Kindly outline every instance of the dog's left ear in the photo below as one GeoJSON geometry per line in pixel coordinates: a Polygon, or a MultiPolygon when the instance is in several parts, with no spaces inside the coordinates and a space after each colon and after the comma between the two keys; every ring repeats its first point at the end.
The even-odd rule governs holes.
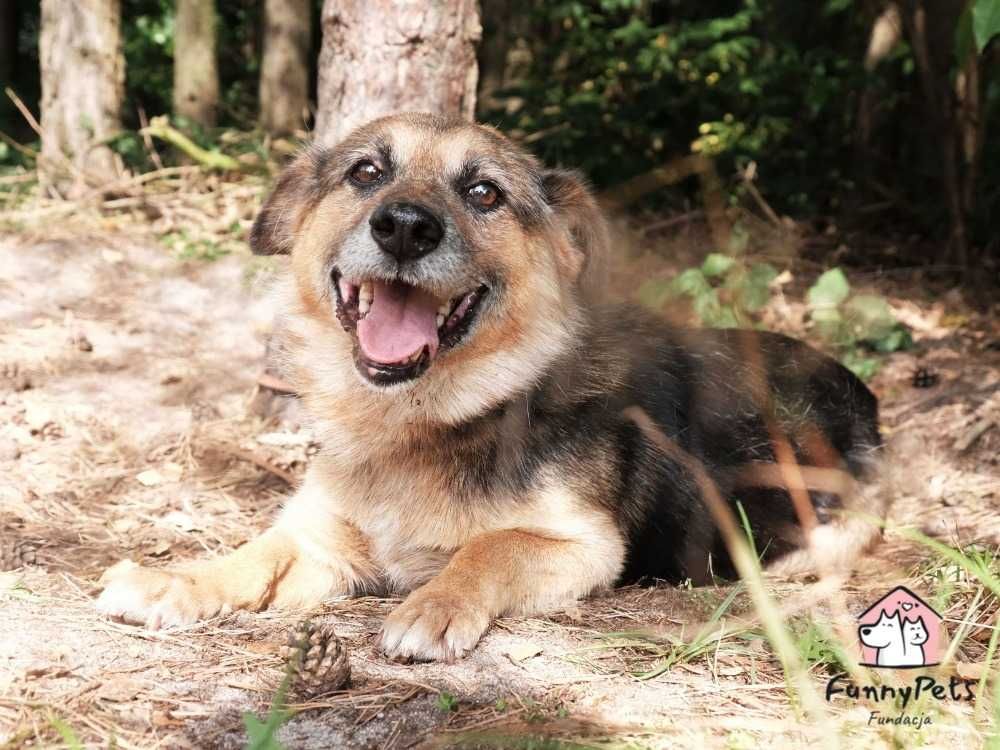
{"type": "Polygon", "coordinates": [[[560,232],[569,241],[556,247],[560,265],[569,278],[577,282],[582,290],[592,293],[599,286],[604,274],[610,248],[610,235],[607,222],[585,178],[579,172],[557,169],[543,172],[542,182],[547,202],[553,210],[560,232]]]}
{"type": "Polygon", "coordinates": [[[280,175],[274,188],[264,203],[255,220],[249,236],[249,245],[255,255],[290,254],[294,241],[295,235],[307,210],[314,201],[318,155],[316,151],[310,149],[299,155],[280,175]]]}

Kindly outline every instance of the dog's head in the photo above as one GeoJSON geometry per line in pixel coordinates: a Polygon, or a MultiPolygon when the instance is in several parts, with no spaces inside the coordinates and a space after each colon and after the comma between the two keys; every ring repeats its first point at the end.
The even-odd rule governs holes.
{"type": "Polygon", "coordinates": [[[899,642],[902,637],[902,627],[898,613],[890,617],[883,609],[877,622],[859,627],[859,638],[863,645],[878,649],[884,648],[899,642]]]}
{"type": "Polygon", "coordinates": [[[335,148],[307,150],[282,175],[258,217],[251,235],[251,248],[258,254],[290,253],[297,291],[304,312],[315,320],[339,323],[337,334],[350,350],[354,368],[368,387],[388,393],[446,383],[500,396],[507,382],[518,388],[568,345],[582,301],[599,283],[608,236],[602,216],[584,183],[573,173],[545,169],[531,156],[494,129],[428,115],[403,114],[380,119],[359,128],[335,148]]]}

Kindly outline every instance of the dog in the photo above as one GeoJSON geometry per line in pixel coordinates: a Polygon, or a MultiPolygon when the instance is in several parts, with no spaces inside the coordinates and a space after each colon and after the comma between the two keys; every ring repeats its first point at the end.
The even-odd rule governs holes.
{"type": "Polygon", "coordinates": [[[285,170],[257,217],[249,241],[255,254],[290,254],[288,278],[279,287],[283,370],[312,416],[323,448],[270,530],[226,556],[166,569],[118,566],[106,575],[97,607],[112,617],[154,628],[188,623],[239,608],[309,607],[328,597],[372,593],[407,595],[385,620],[377,641],[386,656],[404,660],[451,660],[469,653],[498,616],[538,614],[624,581],[703,582],[737,573],[703,496],[710,489],[744,517],[762,558],[777,569],[793,570],[823,563],[849,564],[876,536],[844,513],[861,488],[870,486],[881,450],[876,397],[850,371],[804,344],[781,335],[729,330],[682,331],[635,307],[610,301],[605,291],[610,242],[607,224],[588,186],[575,172],[548,168],[493,128],[425,114],[400,114],[366,124],[335,147],[308,149],[285,170]]]}
{"type": "Polygon", "coordinates": [[[891,616],[883,609],[877,622],[859,627],[859,639],[863,645],[876,650],[876,666],[895,667],[921,666],[926,664],[924,645],[929,637],[923,618],[904,619],[898,610],[891,616]]]}

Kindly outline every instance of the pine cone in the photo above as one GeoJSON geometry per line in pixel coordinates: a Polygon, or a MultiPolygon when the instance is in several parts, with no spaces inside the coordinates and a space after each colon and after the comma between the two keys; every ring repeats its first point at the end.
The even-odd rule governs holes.
{"type": "Polygon", "coordinates": [[[317,697],[340,689],[347,685],[350,679],[350,666],[347,653],[331,626],[315,625],[309,621],[304,621],[293,628],[289,635],[288,645],[282,648],[282,656],[287,662],[292,677],[291,684],[293,691],[307,698],[317,697]]]}
{"type": "Polygon", "coordinates": [[[24,540],[0,539],[0,571],[9,571],[36,563],[36,546],[24,540]]]}

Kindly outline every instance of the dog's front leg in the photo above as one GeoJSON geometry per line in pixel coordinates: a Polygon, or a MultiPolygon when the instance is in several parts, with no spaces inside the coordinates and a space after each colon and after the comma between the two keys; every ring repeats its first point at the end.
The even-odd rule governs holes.
{"type": "Polygon", "coordinates": [[[613,584],[620,573],[624,557],[624,543],[618,530],[610,522],[595,530],[593,535],[566,537],[541,529],[514,529],[489,532],[476,537],[457,551],[442,572],[414,592],[386,618],[380,637],[381,649],[393,658],[450,661],[467,653],[475,646],[495,617],[539,613],[570,602],[598,588],[613,584]]]}
{"type": "Polygon", "coordinates": [[[351,593],[371,586],[378,577],[369,558],[366,540],[356,528],[338,518],[330,496],[315,476],[311,474],[288,504],[273,528],[224,557],[193,562],[166,569],[151,569],[124,562],[106,571],[101,580],[104,587],[96,607],[106,615],[152,628],[185,624],[237,609],[260,610],[270,607],[288,608],[313,606],[329,596],[351,593]]]}

